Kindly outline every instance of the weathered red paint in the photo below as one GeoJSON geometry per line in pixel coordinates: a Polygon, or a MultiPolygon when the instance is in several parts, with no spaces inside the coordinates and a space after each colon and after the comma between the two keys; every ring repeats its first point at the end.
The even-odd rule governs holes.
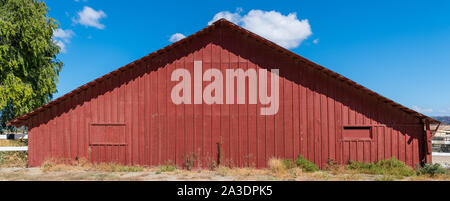
{"type": "Polygon", "coordinates": [[[95,162],[115,162],[134,165],[157,165],[171,162],[179,166],[184,166],[185,157],[194,153],[197,157],[196,166],[205,167],[218,160],[219,141],[223,142],[222,164],[234,166],[248,166],[265,167],[271,157],[295,159],[300,154],[323,168],[330,159],[344,165],[350,160],[370,162],[395,157],[414,167],[423,161],[430,162],[429,143],[429,125],[425,131],[425,122],[436,121],[389,100],[355,83],[340,75],[311,62],[233,24],[222,19],[196,34],[132,63],[81,87],[66,95],[28,114],[11,121],[15,125],[27,125],[29,129],[29,166],[38,166],[48,158],[65,158],[70,159],[87,158],[95,162]],[[203,69],[218,68],[225,74],[225,69],[231,68],[280,69],[280,111],[274,116],[263,116],[259,114],[260,104],[253,105],[247,104],[206,104],[174,105],[170,98],[170,91],[176,83],[169,80],[173,69],[186,68],[193,74],[194,59],[203,61],[203,69]],[[343,138],[344,127],[369,127],[371,139],[361,139],[343,138]]]}

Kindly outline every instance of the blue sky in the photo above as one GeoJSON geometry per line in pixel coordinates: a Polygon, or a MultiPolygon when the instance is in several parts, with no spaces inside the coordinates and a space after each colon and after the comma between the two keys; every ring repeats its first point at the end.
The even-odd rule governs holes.
{"type": "MultiPolygon", "coordinates": [[[[64,63],[55,99],[82,85],[118,68],[170,44],[169,40],[173,34],[178,33],[187,36],[205,27],[214,17],[223,16],[233,17],[242,26],[258,30],[269,25],[280,29],[282,38],[279,42],[292,51],[353,80],[401,104],[428,115],[450,115],[450,1],[380,1],[261,1],[170,1],[152,1],[60,0],[46,0],[47,5],[50,9],[49,15],[59,21],[61,30],[55,34],[55,38],[64,48],[64,52],[58,56],[64,63]]],[[[278,37],[268,34],[274,41],[278,37]]]]}

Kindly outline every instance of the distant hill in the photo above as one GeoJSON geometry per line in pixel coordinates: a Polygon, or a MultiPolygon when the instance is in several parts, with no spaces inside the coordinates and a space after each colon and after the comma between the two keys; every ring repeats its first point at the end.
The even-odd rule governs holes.
{"type": "Polygon", "coordinates": [[[442,122],[442,123],[446,124],[450,124],[450,116],[439,116],[435,117],[432,117],[435,119],[442,122]]]}

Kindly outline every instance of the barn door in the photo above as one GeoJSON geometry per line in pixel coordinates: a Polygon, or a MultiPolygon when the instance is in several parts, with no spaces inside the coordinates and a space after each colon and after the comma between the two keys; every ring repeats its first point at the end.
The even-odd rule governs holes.
{"type": "Polygon", "coordinates": [[[373,135],[372,134],[372,127],[368,126],[345,126],[343,130],[341,138],[342,149],[342,161],[339,162],[342,164],[346,164],[350,161],[370,162],[370,158],[372,142],[373,135]]]}
{"type": "Polygon", "coordinates": [[[90,128],[89,139],[90,151],[89,155],[91,162],[96,163],[111,163],[109,162],[124,164],[126,163],[126,153],[127,147],[125,135],[125,124],[109,123],[94,123],[96,124],[91,124],[90,128]]]}

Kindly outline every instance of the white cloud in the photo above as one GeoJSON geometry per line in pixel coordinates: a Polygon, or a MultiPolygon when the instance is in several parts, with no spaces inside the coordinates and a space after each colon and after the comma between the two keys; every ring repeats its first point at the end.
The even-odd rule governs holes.
{"type": "Polygon", "coordinates": [[[445,115],[446,116],[450,115],[450,107],[446,109],[441,109],[437,112],[439,112],[439,115],[445,115]]]}
{"type": "Polygon", "coordinates": [[[96,11],[90,7],[86,6],[84,6],[83,10],[78,12],[78,14],[77,12],[78,18],[74,19],[73,20],[74,23],[77,23],[83,25],[87,27],[91,26],[99,29],[104,29],[105,27],[105,25],[101,24],[100,21],[102,18],[106,18],[107,16],[105,12],[101,10],[96,11]]]}
{"type": "Polygon", "coordinates": [[[433,109],[429,108],[422,108],[418,106],[413,106],[413,109],[420,113],[432,113],[433,111],[433,109]]]}
{"type": "Polygon", "coordinates": [[[210,25],[216,21],[223,18],[227,20],[236,24],[240,23],[242,19],[242,15],[241,17],[240,12],[242,10],[238,10],[234,13],[232,13],[228,11],[223,11],[216,14],[211,21],[208,22],[208,25],[210,25]]]}
{"type": "Polygon", "coordinates": [[[241,9],[237,9],[237,11],[233,13],[226,11],[218,12],[208,24],[211,24],[219,19],[224,18],[249,30],[288,49],[296,48],[306,39],[312,34],[311,28],[308,20],[306,19],[298,20],[296,12],[287,14],[289,15],[284,15],[276,11],[251,10],[247,14],[242,16],[240,15],[241,9]]]}
{"type": "Polygon", "coordinates": [[[56,44],[61,48],[61,52],[64,53],[66,53],[66,44],[70,43],[70,39],[76,34],[71,30],[70,29],[64,30],[60,28],[59,28],[53,32],[53,38],[56,44]]]}
{"type": "Polygon", "coordinates": [[[54,39],[55,38],[58,38],[64,40],[64,42],[65,42],[69,43],[71,38],[75,35],[73,31],[69,29],[65,30],[64,30],[60,28],[58,28],[53,34],[54,39]]]}
{"type": "Polygon", "coordinates": [[[319,39],[317,39],[313,40],[314,45],[315,44],[318,44],[319,43],[319,39]]]}
{"type": "Polygon", "coordinates": [[[59,40],[55,40],[55,43],[59,46],[62,53],[66,53],[67,52],[66,47],[66,46],[63,42],[59,40]]]}
{"type": "Polygon", "coordinates": [[[173,43],[174,42],[176,42],[186,37],[182,34],[180,33],[176,33],[174,34],[170,37],[169,41],[173,43]]]}

